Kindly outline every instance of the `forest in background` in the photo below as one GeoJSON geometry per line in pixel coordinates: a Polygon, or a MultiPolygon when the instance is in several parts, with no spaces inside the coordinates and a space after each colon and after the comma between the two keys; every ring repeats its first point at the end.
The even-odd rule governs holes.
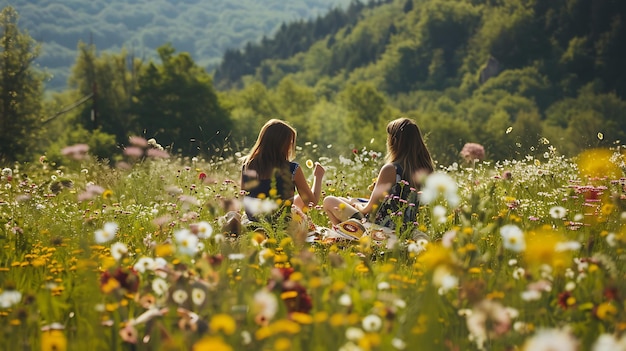
{"type": "Polygon", "coordinates": [[[209,70],[219,63],[226,49],[243,46],[247,41],[258,41],[265,35],[272,35],[281,24],[322,15],[332,8],[347,5],[350,0],[266,0],[262,1],[244,0],[233,1],[211,0],[153,0],[149,1],[103,0],[66,0],[62,1],[36,0],[0,0],[0,8],[11,6],[20,14],[20,27],[28,31],[33,38],[42,44],[43,49],[37,63],[53,75],[46,84],[47,89],[64,90],[78,52],[77,47],[79,41],[95,44],[99,51],[119,52],[123,48],[143,59],[156,58],[155,49],[166,43],[171,43],[177,50],[189,52],[199,65],[209,70]]]}
{"type": "MultiPolygon", "coordinates": [[[[496,161],[540,154],[552,147],[568,157],[590,147],[609,147],[624,141],[626,130],[626,67],[625,29],[626,3],[616,0],[563,0],[548,2],[536,0],[384,0],[367,2],[353,1],[344,9],[335,9],[315,19],[293,21],[280,27],[273,36],[227,51],[214,72],[209,72],[188,53],[166,43],[157,49],[156,59],[141,59],[125,51],[104,54],[93,45],[80,44],[67,90],[41,102],[41,110],[32,120],[44,121],[47,137],[25,150],[3,145],[0,155],[6,159],[44,153],[54,160],[62,146],[87,142],[96,156],[110,158],[128,143],[129,135],[153,137],[176,153],[214,156],[227,150],[236,151],[251,146],[261,125],[269,118],[283,118],[297,128],[300,142],[320,146],[328,156],[354,147],[384,151],[384,125],[401,114],[415,119],[422,128],[434,157],[443,165],[460,160],[459,151],[467,141],[484,144],[488,159],[496,161]],[[82,99],[86,102],[66,113],[58,114],[82,99]]],[[[7,132],[13,138],[21,133],[7,132]]]]}

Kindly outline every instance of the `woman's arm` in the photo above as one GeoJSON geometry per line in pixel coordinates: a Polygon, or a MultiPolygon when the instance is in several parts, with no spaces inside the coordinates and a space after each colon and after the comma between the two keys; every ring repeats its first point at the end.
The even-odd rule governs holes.
{"type": "Polygon", "coordinates": [[[312,189],[307,182],[301,167],[297,168],[295,173],[294,180],[298,193],[302,200],[305,206],[311,203],[318,204],[321,194],[322,179],[325,172],[325,170],[319,163],[315,163],[314,178],[312,189]]]}
{"type": "Polygon", "coordinates": [[[367,203],[356,203],[355,206],[361,213],[368,214],[380,205],[380,204],[389,193],[391,189],[396,182],[396,170],[394,165],[389,163],[384,165],[380,170],[376,183],[372,191],[372,193],[367,203]]]}

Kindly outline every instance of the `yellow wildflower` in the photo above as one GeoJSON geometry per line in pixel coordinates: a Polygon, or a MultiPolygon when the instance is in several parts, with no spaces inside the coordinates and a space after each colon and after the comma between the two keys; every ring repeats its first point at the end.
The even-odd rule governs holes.
{"type": "Polygon", "coordinates": [[[175,250],[173,245],[169,244],[160,244],[155,247],[155,256],[158,257],[166,257],[171,256],[174,252],[175,250]]]}
{"type": "Polygon", "coordinates": [[[320,311],[316,313],[315,313],[313,317],[314,322],[317,323],[322,323],[328,320],[328,313],[325,311],[320,311]]]}
{"type": "Polygon", "coordinates": [[[294,312],[290,315],[292,319],[293,320],[301,324],[312,324],[314,320],[312,316],[308,314],[299,312],[294,312]]]}
{"type": "Polygon", "coordinates": [[[300,332],[301,328],[299,324],[295,322],[290,320],[283,319],[281,320],[276,321],[269,326],[270,328],[273,332],[273,334],[281,333],[282,332],[290,334],[296,334],[300,332]]]}
{"type": "Polygon", "coordinates": [[[109,189],[106,189],[102,194],[102,198],[105,199],[110,199],[112,197],[113,193],[113,191],[109,189]]]}
{"type": "Polygon", "coordinates": [[[577,162],[581,175],[589,177],[607,177],[611,179],[618,179],[622,174],[621,170],[618,165],[611,161],[613,154],[612,150],[604,149],[590,149],[577,156],[577,162]]]}
{"type": "Polygon", "coordinates": [[[596,316],[601,320],[608,320],[613,318],[617,313],[617,308],[612,303],[608,302],[604,302],[599,305],[598,306],[596,310],[596,316]]]}
{"type": "Polygon", "coordinates": [[[233,350],[231,346],[227,344],[219,337],[210,336],[206,336],[195,343],[192,347],[192,351],[204,351],[208,350],[215,351],[231,351],[233,350]]]}
{"type": "Polygon", "coordinates": [[[277,351],[284,351],[291,350],[292,346],[290,339],[283,337],[277,339],[274,344],[274,348],[273,349],[277,351]]]}
{"type": "Polygon", "coordinates": [[[439,244],[429,244],[427,250],[423,252],[419,255],[417,260],[425,267],[432,270],[438,266],[443,264],[447,264],[451,263],[452,259],[450,252],[448,249],[439,244]]]}
{"type": "Polygon", "coordinates": [[[546,264],[554,268],[563,268],[571,262],[571,252],[562,250],[557,252],[556,247],[559,242],[564,241],[560,234],[544,230],[537,232],[533,231],[528,233],[526,242],[527,246],[524,252],[524,257],[529,264],[537,267],[543,264],[546,264]]]}
{"type": "Polygon", "coordinates": [[[231,335],[235,332],[236,328],[236,323],[234,319],[230,315],[226,314],[217,314],[212,317],[209,326],[211,331],[214,332],[222,331],[227,335],[231,335]]]}
{"type": "Polygon", "coordinates": [[[42,332],[41,337],[41,351],[65,351],[67,348],[67,341],[63,331],[56,329],[47,330],[42,332]]]}

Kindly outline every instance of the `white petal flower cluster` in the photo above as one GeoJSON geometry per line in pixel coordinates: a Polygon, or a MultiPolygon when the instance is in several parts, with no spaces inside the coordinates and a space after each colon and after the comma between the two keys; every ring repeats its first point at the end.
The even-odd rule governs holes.
{"type": "Polygon", "coordinates": [[[521,252],[525,250],[526,246],[525,241],[524,234],[518,226],[511,224],[505,225],[500,229],[500,233],[502,237],[504,247],[509,250],[516,252],[521,252]]]}
{"type": "Polygon", "coordinates": [[[429,204],[435,202],[441,195],[445,199],[450,207],[454,207],[458,206],[460,202],[460,198],[458,194],[458,185],[451,176],[443,172],[435,172],[427,177],[424,183],[420,199],[423,204],[429,204]]]}

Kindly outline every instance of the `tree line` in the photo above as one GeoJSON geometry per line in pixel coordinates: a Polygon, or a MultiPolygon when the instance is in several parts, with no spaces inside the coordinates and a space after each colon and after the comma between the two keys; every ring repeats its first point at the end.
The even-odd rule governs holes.
{"type": "Polygon", "coordinates": [[[0,44],[5,55],[0,67],[1,138],[0,157],[4,162],[32,158],[43,153],[60,161],[59,150],[65,145],[88,143],[93,153],[102,158],[113,158],[134,134],[154,139],[183,155],[215,155],[229,145],[231,149],[241,149],[252,144],[261,125],[269,118],[283,118],[298,129],[300,142],[318,146],[326,155],[345,154],[352,149],[384,150],[384,124],[402,114],[415,119],[422,128],[434,157],[443,165],[460,160],[459,152],[466,141],[484,144],[489,159],[496,161],[532,154],[540,155],[552,146],[569,157],[588,147],[609,146],[626,137],[624,69],[619,63],[626,55],[622,46],[624,3],[610,0],[576,0],[547,2],[527,0],[458,1],[446,0],[399,0],[387,1],[354,2],[344,11],[334,9],[325,17],[285,24],[275,36],[227,53],[214,76],[196,63],[187,52],[178,52],[168,43],[156,49],[156,59],[140,59],[124,50],[117,53],[98,53],[94,45],[80,43],[68,90],[43,99],[43,75],[31,63],[39,53],[38,44],[17,26],[17,13],[9,7],[2,11],[3,38],[0,44]],[[240,62],[232,61],[229,55],[238,55],[240,62]],[[334,16],[345,22],[330,20],[334,16]]]}

